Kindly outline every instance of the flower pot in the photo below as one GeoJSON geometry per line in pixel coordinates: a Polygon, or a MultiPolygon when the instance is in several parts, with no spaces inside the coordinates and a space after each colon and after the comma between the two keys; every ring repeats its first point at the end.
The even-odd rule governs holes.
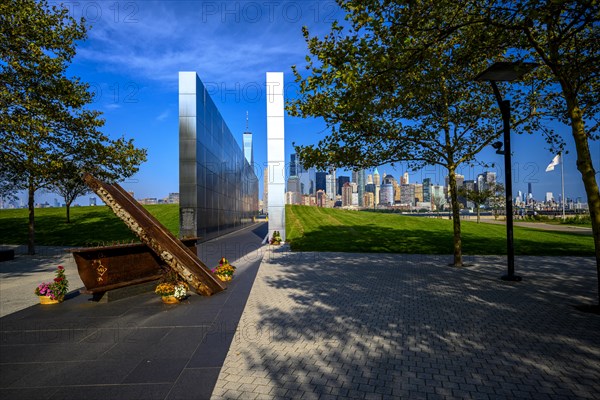
{"type": "Polygon", "coordinates": [[[222,281],[223,281],[227,282],[232,280],[233,276],[231,275],[225,275],[217,274],[217,277],[222,281]]]}
{"type": "Polygon", "coordinates": [[[175,296],[171,295],[169,296],[162,296],[161,298],[164,304],[176,304],[180,302],[175,296]]]}
{"type": "Polygon", "coordinates": [[[38,296],[40,303],[41,304],[45,305],[52,304],[57,304],[61,302],[63,300],[61,299],[52,299],[51,297],[47,296],[38,296]]]}

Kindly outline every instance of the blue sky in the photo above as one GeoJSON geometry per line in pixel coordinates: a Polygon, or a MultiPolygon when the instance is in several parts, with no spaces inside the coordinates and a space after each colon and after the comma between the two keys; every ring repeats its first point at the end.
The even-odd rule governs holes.
{"type": "MultiPolygon", "coordinates": [[[[303,25],[308,26],[311,33],[321,36],[328,32],[332,20],[344,18],[334,1],[84,1],[66,2],[75,17],[85,16],[91,26],[88,40],[80,44],[70,72],[91,84],[96,96],[93,107],[103,112],[106,120],[104,131],[115,138],[121,135],[135,139],[136,145],[148,149],[148,161],[142,165],[137,175],[123,183],[124,188],[135,192],[135,197],[165,197],[170,192],[178,192],[178,71],[196,71],[209,90],[214,101],[240,145],[246,126],[246,112],[249,112],[249,130],[254,133],[254,158],[260,168],[266,164],[266,125],[265,72],[282,70],[285,74],[286,97],[295,96],[296,89],[291,71],[291,65],[304,65],[307,49],[301,31],[303,25]]],[[[545,146],[542,136],[535,135],[512,135],[514,191],[526,190],[528,182],[532,182],[534,197],[542,200],[547,192],[560,193],[560,168],[550,173],[543,172],[554,156],[545,146]]],[[[323,121],[286,117],[286,160],[293,151],[292,144],[315,144],[326,131],[323,121]]],[[[575,163],[574,149],[568,126],[559,126],[559,131],[564,132],[570,152],[565,158],[565,191],[567,197],[586,197],[575,163]]],[[[443,184],[446,170],[431,167],[422,171],[410,172],[411,182],[422,182],[423,178],[430,177],[434,183],[443,184]]],[[[480,159],[502,166],[503,160],[490,148],[480,154],[480,159]]],[[[591,142],[596,169],[600,170],[600,142],[591,142]]],[[[397,177],[406,171],[400,164],[395,170],[388,166],[379,167],[379,173],[387,172],[397,177]]],[[[472,179],[484,169],[477,167],[463,170],[467,179],[472,179]]],[[[51,202],[56,196],[47,194],[38,198],[51,202]]],[[[499,180],[503,180],[503,172],[495,167],[499,180]]]]}

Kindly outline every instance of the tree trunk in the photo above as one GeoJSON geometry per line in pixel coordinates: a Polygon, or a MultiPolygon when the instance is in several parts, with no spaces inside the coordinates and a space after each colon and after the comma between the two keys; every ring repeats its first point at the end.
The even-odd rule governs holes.
{"type": "Polygon", "coordinates": [[[65,203],[66,207],[66,222],[67,224],[70,223],[70,208],[71,202],[67,202],[65,203]]]}
{"type": "Polygon", "coordinates": [[[34,195],[35,191],[33,182],[31,177],[29,181],[28,194],[28,255],[35,255],[35,224],[34,217],[35,211],[34,195]]]}
{"type": "Polygon", "coordinates": [[[589,148],[588,138],[585,131],[580,108],[576,104],[576,102],[565,94],[567,102],[568,113],[571,120],[572,133],[575,141],[577,157],[577,167],[581,174],[587,196],[587,200],[590,213],[595,251],[598,286],[597,291],[598,301],[598,306],[600,306],[600,197],[599,188],[595,176],[595,172],[593,165],[589,148]]]}
{"type": "Polygon", "coordinates": [[[456,181],[455,169],[449,169],[449,181],[453,222],[453,251],[454,259],[453,266],[458,267],[463,267],[462,252],[461,227],[460,218],[460,212],[456,181]]]}
{"type": "Polygon", "coordinates": [[[477,222],[479,225],[480,221],[480,208],[481,207],[477,206],[477,215],[476,213],[477,218],[477,222]]]}

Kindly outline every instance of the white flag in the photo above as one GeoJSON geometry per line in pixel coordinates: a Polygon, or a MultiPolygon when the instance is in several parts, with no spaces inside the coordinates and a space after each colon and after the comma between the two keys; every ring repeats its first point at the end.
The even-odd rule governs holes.
{"type": "Polygon", "coordinates": [[[554,170],[554,167],[560,163],[560,154],[557,154],[552,160],[550,164],[547,167],[545,171],[545,172],[549,172],[554,170]]]}

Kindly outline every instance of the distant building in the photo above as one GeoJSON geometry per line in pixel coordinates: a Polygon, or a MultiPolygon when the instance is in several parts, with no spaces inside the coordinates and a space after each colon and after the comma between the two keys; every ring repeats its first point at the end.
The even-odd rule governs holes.
{"type": "Polygon", "coordinates": [[[361,170],[357,171],[357,176],[356,180],[354,180],[357,184],[358,204],[360,207],[364,206],[363,202],[365,190],[365,173],[364,169],[359,169],[361,170]]]}
{"type": "Polygon", "coordinates": [[[297,192],[291,192],[289,191],[285,193],[285,204],[295,205],[302,204],[302,197],[301,193],[297,192]]]}
{"type": "Polygon", "coordinates": [[[179,193],[177,192],[171,192],[173,193],[169,193],[167,197],[164,200],[165,203],[170,204],[179,204],[179,193]]]}
{"type": "Polygon", "coordinates": [[[289,176],[298,176],[300,167],[299,163],[299,159],[295,153],[294,153],[290,155],[290,157],[289,176]]]}
{"type": "Polygon", "coordinates": [[[380,194],[380,200],[379,204],[381,205],[390,206],[394,204],[394,191],[393,184],[391,183],[385,183],[381,185],[380,194]]]}
{"type": "Polygon", "coordinates": [[[380,180],[380,176],[377,168],[376,167],[373,176],[373,182],[375,189],[374,193],[375,197],[375,204],[380,204],[380,184],[381,184],[380,180]]]}
{"type": "Polygon", "coordinates": [[[337,193],[335,194],[342,195],[342,189],[344,185],[345,184],[350,182],[350,177],[346,176],[339,176],[337,179],[337,193]]]}
{"type": "Polygon", "coordinates": [[[156,198],[142,198],[144,199],[139,199],[138,202],[143,205],[151,205],[158,204],[158,199],[156,198]]]}
{"type": "Polygon", "coordinates": [[[426,178],[424,179],[423,180],[423,202],[431,202],[431,178],[426,178]]]}
{"type": "Polygon", "coordinates": [[[415,201],[418,202],[422,202],[424,201],[423,196],[423,185],[421,184],[415,183],[415,201]]]}
{"type": "Polygon", "coordinates": [[[288,192],[301,193],[300,180],[298,176],[290,176],[287,181],[287,190],[288,192]]]}
{"type": "Polygon", "coordinates": [[[94,197],[90,197],[89,200],[89,206],[95,206],[97,205],[96,201],[98,200],[94,197]]]}
{"type": "Polygon", "coordinates": [[[401,178],[401,185],[404,184],[408,185],[410,183],[409,180],[409,176],[408,172],[405,172],[401,178]]]}
{"type": "Polygon", "coordinates": [[[316,193],[316,203],[317,207],[327,207],[327,196],[324,190],[318,190],[316,193]]]}
{"type": "Polygon", "coordinates": [[[327,195],[330,200],[335,200],[336,194],[337,196],[336,177],[336,173],[335,169],[332,169],[329,174],[326,175],[326,186],[325,191],[327,195]]]}
{"type": "Polygon", "coordinates": [[[373,208],[374,206],[374,193],[370,192],[365,192],[363,196],[363,207],[368,208],[373,208]]]}
{"type": "Polygon", "coordinates": [[[315,175],[315,193],[320,190],[325,191],[326,189],[326,179],[327,173],[325,172],[316,172],[315,175]]]}
{"type": "Polygon", "coordinates": [[[395,200],[394,195],[394,186],[395,180],[392,175],[388,175],[384,177],[381,187],[380,194],[380,200],[379,205],[385,205],[390,206],[394,204],[395,200]]]}
{"type": "Polygon", "coordinates": [[[416,205],[415,204],[415,185],[413,184],[402,184],[401,187],[401,204],[408,204],[412,206],[416,205]]]}
{"type": "Polygon", "coordinates": [[[302,194],[307,195],[314,195],[315,191],[316,170],[313,168],[309,168],[307,171],[303,168],[301,163],[297,166],[298,172],[298,176],[300,180],[300,189],[302,194]]]}
{"type": "Polygon", "coordinates": [[[351,206],[352,204],[352,187],[349,182],[345,182],[342,188],[342,206],[344,207],[351,206]]]}
{"type": "Polygon", "coordinates": [[[492,185],[496,184],[496,173],[494,172],[489,172],[487,171],[480,174],[477,177],[477,190],[481,191],[490,189],[492,185]]]}

